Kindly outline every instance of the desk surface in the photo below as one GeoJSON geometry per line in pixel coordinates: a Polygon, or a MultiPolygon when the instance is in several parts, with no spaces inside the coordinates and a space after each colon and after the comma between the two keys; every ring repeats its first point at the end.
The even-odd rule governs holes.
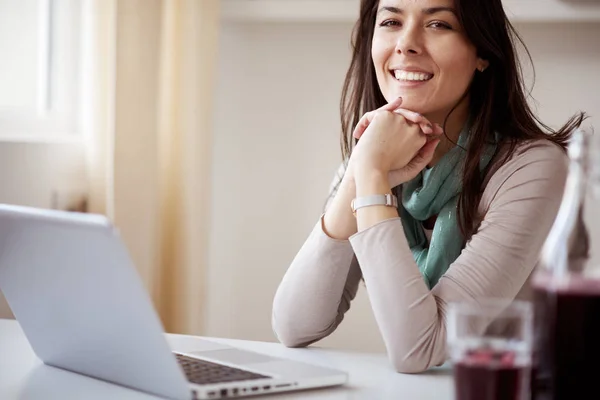
{"type": "MultiPolygon", "coordinates": [[[[319,399],[323,400],[360,399],[385,399],[399,398],[425,400],[438,400],[453,399],[453,386],[450,369],[443,367],[424,374],[412,375],[398,374],[393,371],[385,355],[315,348],[297,349],[289,349],[277,343],[258,342],[215,338],[204,338],[211,340],[266,354],[340,369],[349,372],[349,381],[345,386],[265,396],[247,398],[282,399],[319,399]]],[[[35,356],[18,323],[11,320],[0,320],[0,400],[59,399],[63,400],[74,399],[98,400],[102,399],[143,400],[157,399],[156,397],[62,370],[46,366],[35,356]]],[[[196,338],[191,336],[167,334],[167,339],[174,350],[184,351],[193,349],[196,338]]]]}

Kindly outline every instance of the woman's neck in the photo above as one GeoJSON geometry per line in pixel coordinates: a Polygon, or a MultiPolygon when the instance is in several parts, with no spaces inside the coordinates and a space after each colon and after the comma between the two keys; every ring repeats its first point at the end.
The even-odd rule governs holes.
{"type": "MultiPolygon", "coordinates": [[[[440,144],[436,148],[433,159],[428,165],[428,167],[432,167],[449,151],[454,148],[459,138],[461,132],[469,116],[469,100],[467,96],[452,112],[449,116],[445,128],[445,135],[442,136],[440,144]]],[[[430,121],[438,123],[443,126],[444,121],[449,111],[437,114],[435,113],[425,115],[430,121]]]]}

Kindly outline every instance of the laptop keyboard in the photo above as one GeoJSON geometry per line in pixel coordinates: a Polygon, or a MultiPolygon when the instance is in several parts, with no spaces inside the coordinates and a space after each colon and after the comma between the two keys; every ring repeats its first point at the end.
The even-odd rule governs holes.
{"type": "Polygon", "coordinates": [[[200,385],[252,380],[262,379],[271,377],[227,366],[189,357],[175,353],[176,358],[183,369],[189,382],[200,385]]]}

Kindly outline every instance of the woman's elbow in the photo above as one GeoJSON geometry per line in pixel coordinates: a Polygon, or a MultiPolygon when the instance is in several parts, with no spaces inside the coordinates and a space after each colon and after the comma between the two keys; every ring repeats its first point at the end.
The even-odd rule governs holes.
{"type": "Polygon", "coordinates": [[[394,369],[397,373],[408,374],[416,374],[421,373],[426,371],[427,369],[416,363],[403,361],[392,361],[394,369]]]}
{"type": "Polygon", "coordinates": [[[291,348],[300,348],[307,347],[309,343],[303,341],[296,337],[290,336],[276,336],[278,337],[278,341],[286,347],[291,348]]]}
{"type": "Polygon", "coordinates": [[[399,373],[408,374],[415,374],[422,373],[428,370],[431,366],[429,362],[422,357],[417,354],[404,352],[394,352],[389,354],[390,361],[395,371],[399,373]]]}
{"type": "Polygon", "coordinates": [[[309,344],[303,340],[297,335],[294,334],[291,330],[287,329],[280,329],[273,327],[273,330],[278,341],[285,346],[289,348],[297,348],[305,347],[309,344]]]}
{"type": "Polygon", "coordinates": [[[282,320],[275,317],[275,313],[272,316],[272,329],[278,341],[285,346],[291,348],[305,347],[309,344],[298,335],[298,330],[296,326],[292,322],[286,319],[282,320]]]}
{"type": "Polygon", "coordinates": [[[300,323],[301,319],[294,317],[276,317],[277,313],[273,313],[271,319],[272,329],[278,341],[287,347],[294,348],[306,347],[324,338],[335,329],[336,324],[333,322],[333,326],[327,327],[325,330],[317,329],[314,324],[306,324],[300,323]]]}
{"type": "Polygon", "coordinates": [[[392,360],[392,364],[394,369],[397,373],[408,374],[415,374],[423,372],[426,370],[416,363],[410,361],[400,360],[392,360]]]}

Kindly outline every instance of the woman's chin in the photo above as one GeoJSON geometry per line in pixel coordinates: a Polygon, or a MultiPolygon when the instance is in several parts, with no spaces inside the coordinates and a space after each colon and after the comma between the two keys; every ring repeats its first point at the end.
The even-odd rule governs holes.
{"type": "Polygon", "coordinates": [[[402,108],[421,114],[425,115],[431,113],[432,111],[430,108],[423,104],[419,101],[411,100],[410,97],[405,99],[403,96],[403,102],[402,100],[401,108],[402,108]]]}
{"type": "Polygon", "coordinates": [[[422,114],[426,113],[431,112],[430,107],[427,107],[421,99],[415,98],[415,96],[411,96],[411,94],[394,92],[393,94],[385,96],[386,99],[389,103],[395,100],[399,97],[402,97],[402,103],[400,107],[408,110],[422,114]]]}

